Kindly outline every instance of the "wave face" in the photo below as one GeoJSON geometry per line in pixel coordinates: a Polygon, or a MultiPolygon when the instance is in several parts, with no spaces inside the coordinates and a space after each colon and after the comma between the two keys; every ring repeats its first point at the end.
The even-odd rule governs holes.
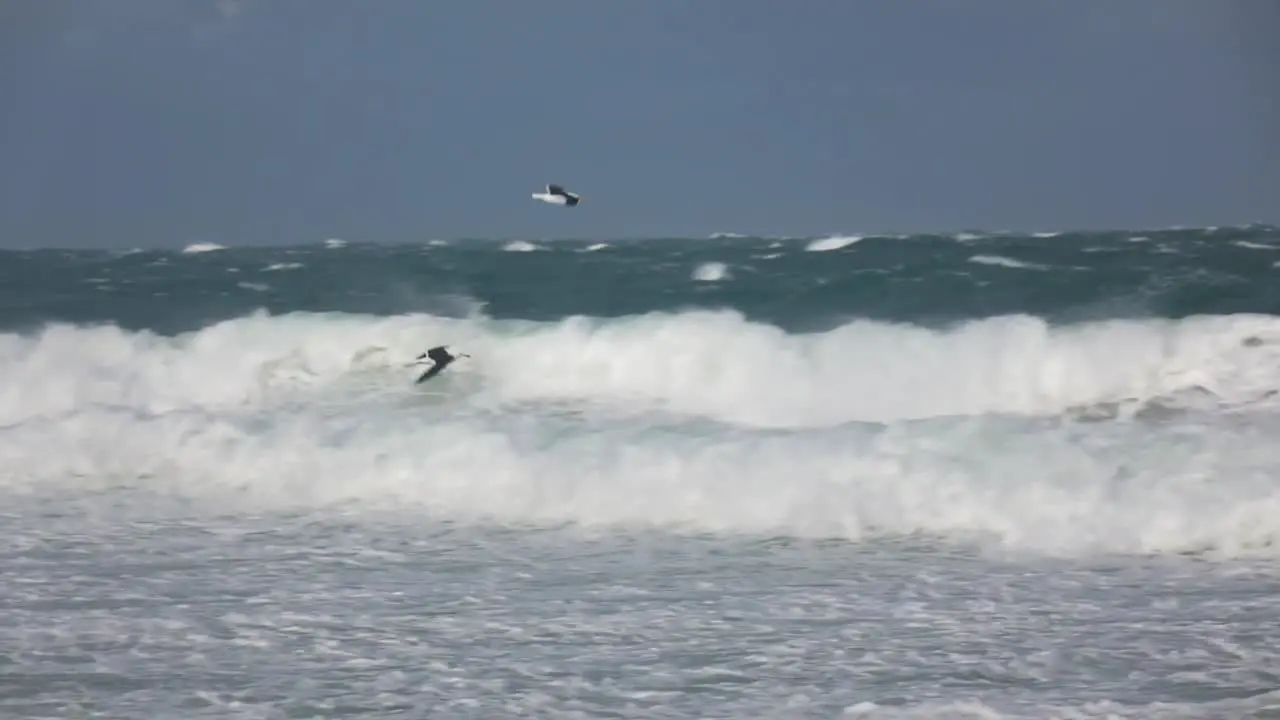
{"type": "Polygon", "coordinates": [[[612,241],[465,241],[392,247],[331,243],[315,247],[113,252],[5,252],[0,407],[4,492],[41,493],[127,488],[258,507],[397,506],[451,521],[675,528],[695,532],[865,538],[921,536],[1049,552],[1269,552],[1280,535],[1280,494],[1271,478],[1280,455],[1268,438],[1280,422],[1272,396],[1280,386],[1279,232],[1272,227],[1042,236],[991,235],[612,241]],[[412,388],[411,358],[433,343],[472,353],[431,384],[412,388]]]}

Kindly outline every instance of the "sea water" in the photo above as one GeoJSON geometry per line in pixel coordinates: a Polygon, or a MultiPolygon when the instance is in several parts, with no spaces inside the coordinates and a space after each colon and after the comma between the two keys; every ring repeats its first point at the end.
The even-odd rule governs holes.
{"type": "Polygon", "coordinates": [[[1280,229],[1249,227],[1118,232],[785,238],[427,240],[388,245],[333,241],[298,247],[0,251],[0,716],[16,718],[1280,718],[1280,229]],[[440,343],[472,355],[416,387],[416,355],[440,343]]]}

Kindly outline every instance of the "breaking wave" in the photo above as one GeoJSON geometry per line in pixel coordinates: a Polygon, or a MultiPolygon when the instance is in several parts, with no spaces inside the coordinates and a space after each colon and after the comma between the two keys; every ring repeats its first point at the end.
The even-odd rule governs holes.
{"type": "Polygon", "coordinates": [[[941,330],[857,320],[823,333],[795,334],[727,312],[690,311],[606,320],[580,317],[545,323],[420,315],[254,314],[172,337],[102,326],[52,325],[34,333],[0,335],[0,367],[9,381],[0,393],[0,483],[8,493],[116,486],[274,508],[341,503],[418,508],[436,516],[477,521],[658,526],[700,532],[775,533],[853,538],[921,533],[944,539],[986,539],[1008,547],[1053,552],[1267,552],[1280,533],[1280,493],[1267,478],[1276,461],[1272,407],[1280,323],[1267,316],[1108,321],[1056,327],[1026,316],[994,317],[941,330]],[[429,385],[413,388],[407,361],[441,337],[471,355],[429,385]],[[1091,416],[1083,410],[1122,406],[1139,410],[1091,416]],[[1248,414],[1238,423],[1224,409],[1248,414]]]}

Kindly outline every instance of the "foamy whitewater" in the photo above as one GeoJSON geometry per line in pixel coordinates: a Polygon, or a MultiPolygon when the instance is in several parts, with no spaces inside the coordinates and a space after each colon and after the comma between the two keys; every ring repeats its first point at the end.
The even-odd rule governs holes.
{"type": "Polygon", "coordinates": [[[1122,232],[782,238],[431,240],[389,247],[336,238],[297,248],[243,248],[212,241],[173,251],[0,251],[0,718],[1280,718],[1280,229],[1249,227],[1122,232]],[[413,357],[439,343],[472,355],[419,387],[413,357]]]}

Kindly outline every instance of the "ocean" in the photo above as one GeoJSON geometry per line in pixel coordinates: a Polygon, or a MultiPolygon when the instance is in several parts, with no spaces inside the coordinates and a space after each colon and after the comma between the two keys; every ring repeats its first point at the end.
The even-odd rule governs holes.
{"type": "Polygon", "coordinates": [[[544,240],[431,240],[391,245],[332,240],[296,247],[0,251],[0,716],[16,718],[861,718],[1280,718],[1280,227],[1256,226],[1077,233],[544,240]],[[419,386],[414,357],[435,344],[471,355],[419,386]]]}

